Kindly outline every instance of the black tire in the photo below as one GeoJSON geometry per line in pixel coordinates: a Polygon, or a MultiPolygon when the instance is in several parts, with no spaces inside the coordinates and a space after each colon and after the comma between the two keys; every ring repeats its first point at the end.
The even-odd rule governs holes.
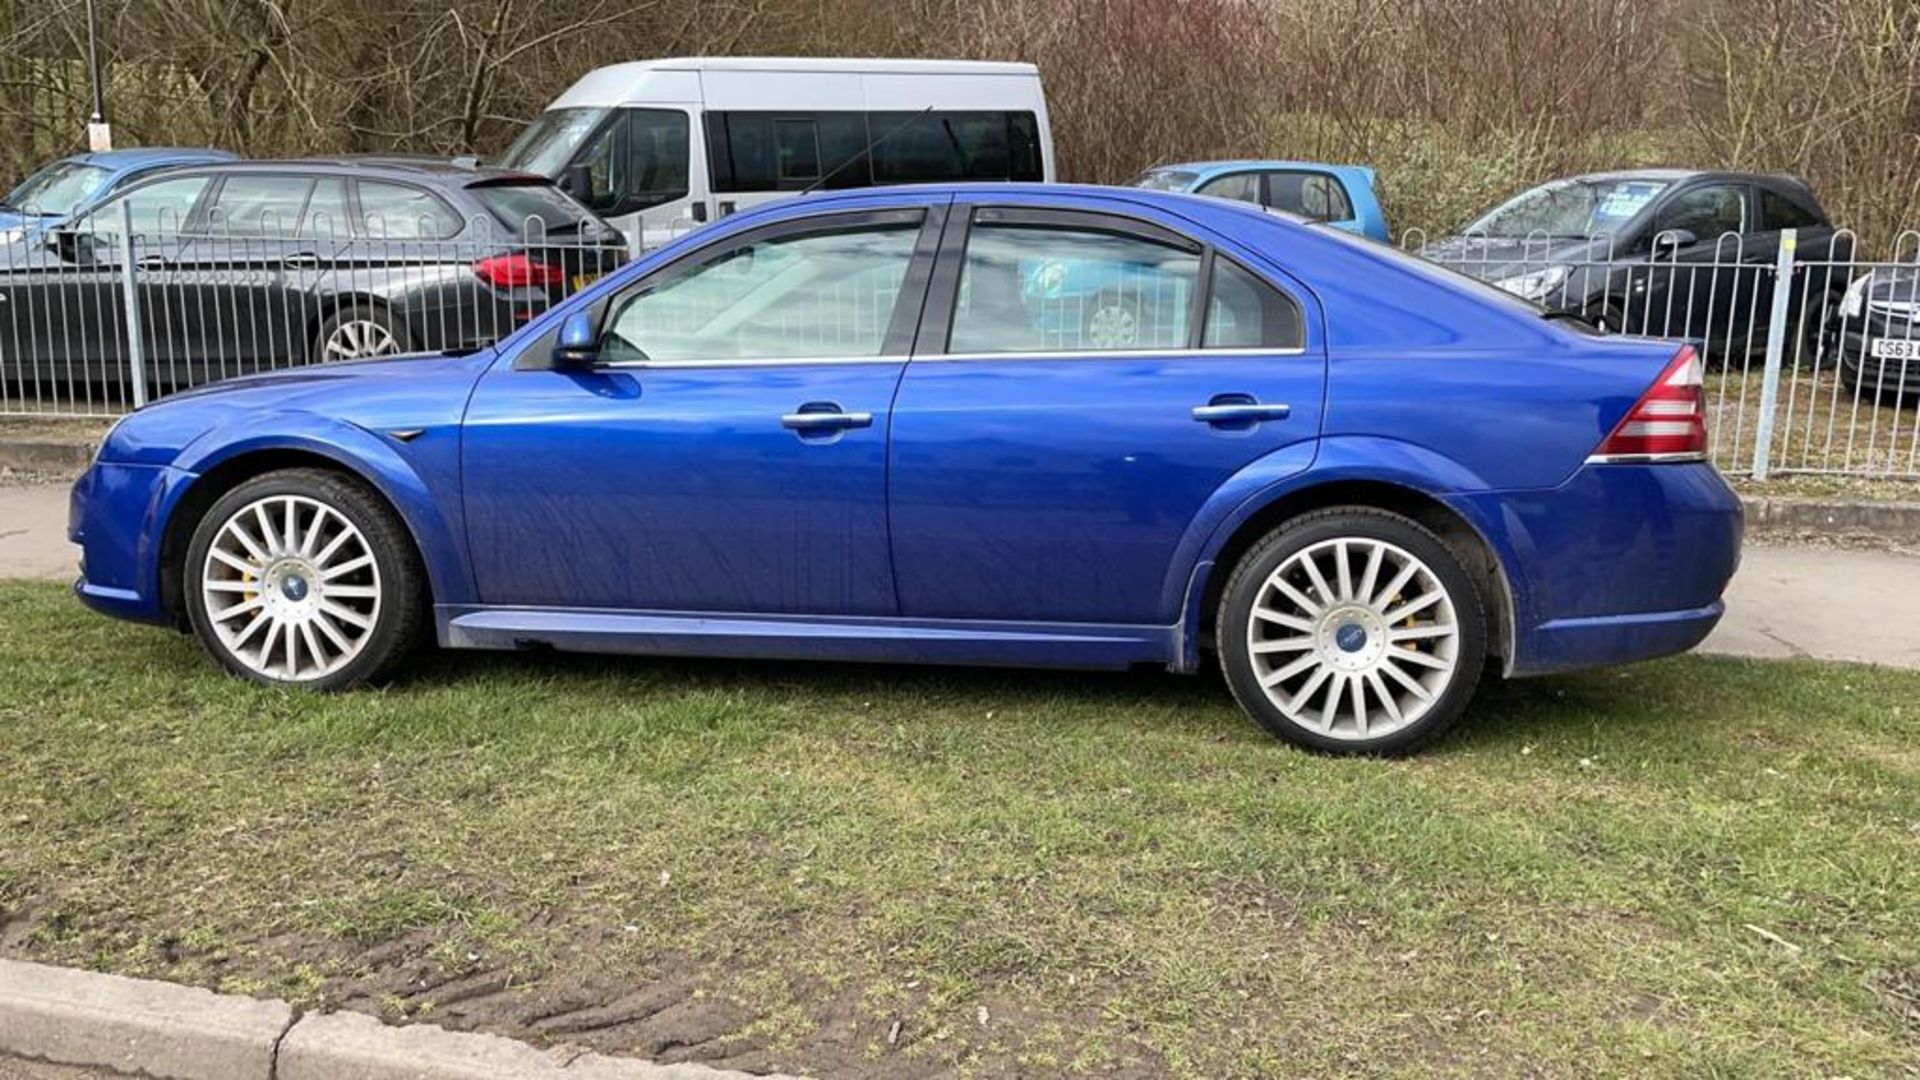
{"type": "Polygon", "coordinates": [[[1585,313],[1588,322],[1602,333],[1611,335],[1624,333],[1624,316],[1620,305],[1614,301],[1588,307],[1585,313]]]}
{"type": "MultiPolygon", "coordinates": [[[[1335,754],[1396,755],[1410,752],[1434,740],[1457,719],[1471,699],[1487,659],[1486,605],[1474,575],[1465,568],[1459,555],[1432,531],[1402,515],[1371,507],[1345,506],[1311,512],[1285,522],[1249,549],[1237,563],[1223,591],[1215,622],[1216,647],[1226,682],[1243,710],[1275,736],[1306,749],[1335,754]],[[1334,736],[1294,720],[1262,689],[1249,642],[1249,625],[1270,576],[1297,553],[1326,541],[1341,540],[1382,541],[1422,562],[1442,589],[1458,630],[1453,642],[1452,669],[1421,715],[1378,737],[1334,736]]],[[[1318,668],[1309,668],[1299,678],[1309,682],[1318,668]]],[[[1282,690],[1298,688],[1298,684],[1281,683],[1282,690]]],[[[1323,622],[1315,634],[1330,630],[1323,622]]]]}
{"type": "Polygon", "coordinates": [[[374,358],[380,356],[397,355],[417,351],[418,346],[404,322],[396,318],[386,306],[373,301],[355,300],[343,304],[318,323],[312,343],[311,360],[318,363],[374,358]],[[345,355],[329,350],[336,338],[355,324],[385,335],[392,345],[390,349],[345,355]]]}
{"type": "MultiPolygon", "coordinates": [[[[323,692],[336,691],[383,678],[423,642],[429,618],[425,571],[409,532],[385,502],[360,481],[323,469],[297,468],[268,473],[239,484],[215,501],[195,527],[180,576],[190,623],[206,650],[230,672],[262,684],[298,687],[323,692]],[[266,674],[238,656],[215,630],[203,589],[211,549],[222,528],[241,510],[274,496],[294,496],[326,507],[357,529],[374,566],[360,581],[369,581],[380,596],[369,627],[355,637],[358,652],[331,672],[303,679],[289,679],[266,674]]],[[[264,585],[251,595],[265,595],[264,585]]]]}

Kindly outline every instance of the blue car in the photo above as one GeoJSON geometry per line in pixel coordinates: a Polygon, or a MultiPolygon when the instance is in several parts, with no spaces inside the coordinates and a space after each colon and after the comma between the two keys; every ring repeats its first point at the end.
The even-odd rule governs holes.
{"type": "Polygon", "coordinates": [[[1284,160],[1235,160],[1175,164],[1151,168],[1130,182],[1132,186],[1158,190],[1181,191],[1233,199],[1289,213],[1382,242],[1389,242],[1388,223],[1375,192],[1375,172],[1370,167],[1284,160]]]}
{"type": "Polygon", "coordinates": [[[44,166],[12,189],[0,204],[0,242],[12,242],[29,233],[54,228],[85,207],[164,169],[236,160],[238,155],[217,149],[141,148],[78,154],[44,166]]]}
{"type": "Polygon", "coordinates": [[[1685,651],[1713,628],[1740,549],[1741,506],[1705,455],[1700,362],[1680,343],[1606,336],[1392,248],[1218,200],[1132,189],[1000,184],[877,189],[808,196],[729,217],[612,274],[488,349],[300,369],[185,391],[122,419],[72,493],[70,534],[84,550],[78,597],[108,615],[190,629],[225,668],[256,681],[331,690],[384,677],[429,636],[445,647],[1196,671],[1211,656],[1245,710],[1279,737],[1328,752],[1400,753],[1431,739],[1462,713],[1486,668],[1526,677],[1685,651]],[[1190,299],[1146,345],[1110,348],[1049,333],[1057,320],[1025,284],[1033,263],[1061,257],[1147,267],[1190,299]]]}

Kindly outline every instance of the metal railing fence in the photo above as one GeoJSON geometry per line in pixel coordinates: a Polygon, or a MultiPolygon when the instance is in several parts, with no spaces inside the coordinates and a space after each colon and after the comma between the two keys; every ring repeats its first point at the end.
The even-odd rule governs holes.
{"type": "Polygon", "coordinates": [[[514,228],[486,217],[460,223],[365,220],[349,230],[322,219],[285,229],[270,214],[249,221],[210,220],[189,233],[167,219],[138,221],[124,200],[119,218],[33,233],[0,246],[0,414],[108,418],[156,396],[207,382],[327,361],[486,346],[627,259],[626,241],[596,222],[550,224],[531,218],[514,228]]]}
{"type": "MultiPolygon", "coordinates": [[[[628,257],[624,240],[588,223],[467,221],[447,240],[445,223],[369,220],[337,228],[324,217],[286,229],[269,214],[249,221],[212,221],[189,233],[167,219],[136,221],[127,209],[120,219],[82,230],[48,230],[0,244],[0,415],[111,417],[165,393],[200,383],[319,362],[413,351],[478,348],[497,340],[628,257]]],[[[1920,232],[1903,232],[1881,258],[1865,258],[1853,233],[1818,228],[1629,247],[1610,238],[1462,236],[1433,240],[1414,230],[1399,241],[1410,251],[1613,333],[1643,334],[1692,342],[1707,365],[1708,427],[1714,461],[1724,472],[1755,477],[1804,472],[1920,481],[1920,232]]]]}

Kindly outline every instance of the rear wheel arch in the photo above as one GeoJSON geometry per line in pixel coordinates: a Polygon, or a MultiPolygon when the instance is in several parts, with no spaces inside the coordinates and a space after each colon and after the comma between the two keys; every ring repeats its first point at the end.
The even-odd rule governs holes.
{"type": "Polygon", "coordinates": [[[1215,617],[1228,582],[1241,559],[1282,523],[1308,513],[1339,506],[1373,508],[1400,514],[1431,530],[1473,571],[1488,601],[1487,651],[1510,666],[1513,651],[1514,617],[1513,599],[1505,568],[1484,535],[1469,521],[1435,497],[1411,487],[1383,481],[1340,480],[1297,489],[1276,498],[1243,520],[1214,555],[1201,591],[1196,612],[1201,646],[1213,647],[1215,617]]]}
{"type": "MultiPolygon", "coordinates": [[[[414,526],[396,501],[374,478],[332,456],[297,448],[270,448],[246,452],[226,459],[199,476],[182,493],[168,514],[157,556],[162,607],[178,626],[186,627],[185,583],[183,579],[187,552],[198,524],[223,496],[241,484],[268,473],[292,469],[311,469],[335,474],[363,487],[404,525],[416,556],[425,562],[425,552],[414,526]]],[[[429,572],[424,579],[431,604],[432,576],[429,572]]]]}

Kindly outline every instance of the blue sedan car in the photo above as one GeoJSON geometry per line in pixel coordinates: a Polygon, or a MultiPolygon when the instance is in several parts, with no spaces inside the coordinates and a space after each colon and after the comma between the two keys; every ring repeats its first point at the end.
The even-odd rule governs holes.
{"type": "Polygon", "coordinates": [[[1213,656],[1244,709],[1279,737],[1326,751],[1399,753],[1433,738],[1463,711],[1487,667],[1518,677],[1637,660],[1689,649],[1716,624],[1742,536],[1739,502],[1705,457],[1699,361],[1678,343],[1604,336],[1396,250],[1222,201],[1145,190],[965,184],[812,195],[728,218],[613,274],[485,351],[313,367],[185,391],[119,422],[72,493],[71,533],[85,552],[78,597],[109,615],[192,629],[223,666],[257,681],[335,690],[386,675],[429,635],[448,647],[1109,668],[1150,665],[1191,673],[1213,656]],[[1025,281],[1035,259],[1105,260],[1144,289],[1181,289],[1146,342],[1118,348],[1069,339],[1025,281]]]}
{"type": "Polygon", "coordinates": [[[0,242],[14,242],[29,233],[56,227],[81,209],[164,169],[237,160],[237,155],[221,150],[169,148],[140,148],[78,154],[46,165],[13,188],[0,203],[0,242]]]}

